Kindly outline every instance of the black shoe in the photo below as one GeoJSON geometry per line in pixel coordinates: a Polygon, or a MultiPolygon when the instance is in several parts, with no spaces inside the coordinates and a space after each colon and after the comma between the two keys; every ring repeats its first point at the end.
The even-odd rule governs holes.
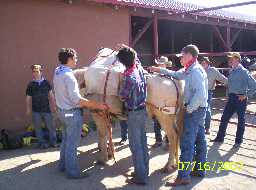
{"type": "Polygon", "coordinates": [[[89,174],[85,172],[81,172],[79,176],[69,176],[66,178],[71,179],[81,179],[89,177],[89,174]]]}
{"type": "Polygon", "coordinates": [[[210,142],[214,142],[223,143],[224,141],[224,139],[214,138],[216,139],[210,140],[210,142]]]}
{"type": "Polygon", "coordinates": [[[130,179],[128,179],[127,178],[126,183],[131,184],[142,185],[143,186],[147,184],[145,182],[141,182],[137,181],[134,177],[130,179]]]}

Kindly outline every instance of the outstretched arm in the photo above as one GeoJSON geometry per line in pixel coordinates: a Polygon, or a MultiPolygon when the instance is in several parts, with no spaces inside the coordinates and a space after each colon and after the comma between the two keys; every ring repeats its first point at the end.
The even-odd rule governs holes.
{"type": "Polygon", "coordinates": [[[158,67],[153,66],[148,68],[151,72],[155,72],[166,75],[167,76],[172,77],[178,80],[184,80],[185,78],[185,74],[183,69],[181,69],[178,71],[174,71],[159,67],[158,67]]]}

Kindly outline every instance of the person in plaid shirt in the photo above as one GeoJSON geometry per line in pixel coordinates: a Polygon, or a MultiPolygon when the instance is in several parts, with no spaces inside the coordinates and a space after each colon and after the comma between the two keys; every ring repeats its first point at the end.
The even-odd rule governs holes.
{"type": "Polygon", "coordinates": [[[129,146],[132,153],[132,158],[135,170],[131,179],[127,179],[127,183],[133,183],[143,185],[147,184],[148,180],[149,168],[149,159],[146,134],[145,127],[147,117],[147,113],[145,107],[146,97],[147,95],[146,90],[146,81],[143,73],[143,69],[138,59],[134,50],[128,47],[124,47],[120,49],[117,55],[118,60],[126,67],[124,74],[121,88],[119,94],[122,101],[124,101],[126,110],[128,111],[128,118],[127,122],[128,126],[128,130],[129,146]]]}

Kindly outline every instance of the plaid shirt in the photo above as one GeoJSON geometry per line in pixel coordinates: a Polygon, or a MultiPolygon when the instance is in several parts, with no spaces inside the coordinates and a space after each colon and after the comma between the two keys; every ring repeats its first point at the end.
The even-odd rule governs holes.
{"type": "Polygon", "coordinates": [[[127,69],[124,73],[123,80],[119,94],[121,98],[125,103],[126,108],[129,109],[135,109],[141,106],[144,106],[146,101],[147,92],[146,91],[146,81],[143,73],[143,69],[140,63],[135,63],[131,68],[127,69]]]}

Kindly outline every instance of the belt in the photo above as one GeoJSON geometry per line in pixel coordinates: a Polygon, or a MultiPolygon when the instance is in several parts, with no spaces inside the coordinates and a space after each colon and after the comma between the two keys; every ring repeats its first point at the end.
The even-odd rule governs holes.
{"type": "Polygon", "coordinates": [[[130,112],[131,111],[139,111],[145,109],[145,106],[139,106],[138,108],[134,109],[126,109],[130,112]]]}
{"type": "Polygon", "coordinates": [[[76,108],[66,109],[62,109],[58,107],[58,110],[61,111],[75,111],[79,110],[82,111],[82,108],[78,108],[80,107],[76,108]]]}
{"type": "Polygon", "coordinates": [[[239,94],[231,93],[228,95],[239,95],[244,96],[244,94],[239,94]]]}

